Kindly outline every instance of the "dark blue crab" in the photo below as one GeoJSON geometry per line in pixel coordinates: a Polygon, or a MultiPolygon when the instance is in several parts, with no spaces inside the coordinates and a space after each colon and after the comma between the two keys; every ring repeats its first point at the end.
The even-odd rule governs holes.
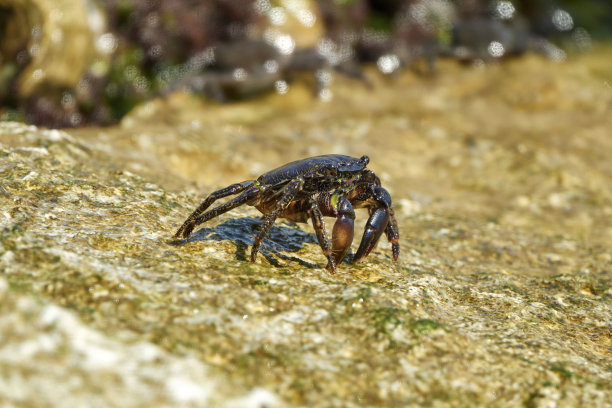
{"type": "Polygon", "coordinates": [[[175,234],[176,238],[187,238],[196,226],[243,204],[252,205],[264,214],[262,224],[251,251],[251,262],[255,261],[260,245],[278,216],[296,222],[306,222],[311,219],[320,245],[328,261],[327,269],[334,274],[336,267],[344,258],[353,240],[355,214],[352,208],[367,208],[370,215],[359,247],[352,260],[355,264],[367,256],[376,245],[383,231],[391,243],[394,261],[399,257],[399,233],[389,193],[381,186],[380,179],[366,167],[370,159],[366,155],[358,159],[342,155],[324,155],[292,162],[261,175],[258,179],[241,182],[216,191],[209,195],[187,219],[175,234]],[[330,242],[322,216],[336,217],[330,242]],[[205,212],[208,207],[218,199],[239,193],[238,196],[219,206],[205,212]]]}

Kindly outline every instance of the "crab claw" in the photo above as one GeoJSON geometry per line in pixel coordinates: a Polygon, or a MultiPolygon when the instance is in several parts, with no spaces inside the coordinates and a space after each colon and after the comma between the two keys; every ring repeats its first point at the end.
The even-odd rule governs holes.
{"type": "Polygon", "coordinates": [[[342,214],[338,217],[334,225],[332,232],[332,254],[335,265],[340,265],[352,243],[354,235],[354,219],[347,215],[342,214]]]}
{"type": "MultiPolygon", "coordinates": [[[[389,222],[395,223],[391,206],[391,198],[387,190],[379,186],[374,185],[370,185],[366,193],[369,197],[370,205],[370,216],[366,224],[365,230],[359,247],[353,259],[352,263],[359,263],[363,258],[367,256],[376,245],[380,237],[384,231],[388,230],[389,235],[395,237],[395,225],[388,229],[389,222]]],[[[399,254],[399,247],[397,247],[397,254],[399,254]]]]}
{"type": "Polygon", "coordinates": [[[333,205],[336,219],[332,232],[332,255],[335,265],[340,265],[352,243],[354,235],[354,224],[355,214],[352,206],[349,200],[345,197],[338,197],[335,205],[333,205]]]}
{"type": "Polygon", "coordinates": [[[358,263],[369,254],[376,245],[380,237],[386,228],[388,223],[390,214],[388,209],[384,207],[373,210],[366,224],[365,230],[359,247],[352,261],[354,263],[358,263]]]}

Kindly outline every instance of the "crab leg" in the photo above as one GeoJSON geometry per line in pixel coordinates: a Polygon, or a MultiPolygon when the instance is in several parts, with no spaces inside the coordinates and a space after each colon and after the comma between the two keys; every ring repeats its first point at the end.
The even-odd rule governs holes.
{"type": "MultiPolygon", "coordinates": [[[[363,258],[367,256],[376,245],[383,232],[387,230],[392,211],[391,206],[391,199],[389,194],[384,188],[370,184],[365,192],[365,196],[359,198],[365,201],[373,200],[375,204],[370,207],[370,216],[366,224],[365,230],[359,247],[352,261],[354,263],[359,263],[363,258]]],[[[388,238],[391,233],[391,239],[394,239],[397,231],[397,225],[395,224],[389,229],[388,238]]],[[[396,242],[393,248],[395,257],[395,251],[399,252],[399,246],[396,242]]]]}
{"type": "Polygon", "coordinates": [[[258,233],[258,234],[254,240],[251,255],[251,262],[255,262],[259,248],[259,247],[271,228],[279,214],[289,205],[297,193],[301,190],[305,180],[301,179],[294,180],[288,183],[281,191],[282,195],[271,212],[267,214],[263,217],[263,222],[258,233]]]}
{"type": "Polygon", "coordinates": [[[394,216],[394,211],[390,208],[390,214],[389,221],[385,230],[385,233],[389,242],[391,242],[392,248],[393,257],[394,261],[397,261],[399,254],[400,249],[399,244],[399,229],[396,220],[394,216]]]}
{"type": "Polygon", "coordinates": [[[311,204],[311,216],[314,229],[319,243],[328,261],[328,263],[326,267],[331,273],[335,273],[335,268],[336,264],[332,256],[332,247],[331,242],[328,236],[326,231],[322,213],[317,202],[313,200],[311,204]]]}
{"type": "Polygon", "coordinates": [[[187,238],[196,226],[215,217],[241,205],[246,203],[256,195],[260,190],[259,186],[255,185],[255,181],[251,180],[240,183],[234,184],[223,189],[214,192],[209,195],[187,219],[175,234],[176,238],[182,237],[187,238]],[[237,197],[209,211],[202,214],[213,202],[220,198],[239,193],[245,191],[237,197]]]}

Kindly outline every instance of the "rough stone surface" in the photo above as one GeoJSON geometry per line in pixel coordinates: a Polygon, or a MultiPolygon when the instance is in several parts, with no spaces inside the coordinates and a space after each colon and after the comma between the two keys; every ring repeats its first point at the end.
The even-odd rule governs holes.
{"type": "MultiPolygon", "coordinates": [[[[341,78],[334,84],[331,104],[311,99],[308,89],[294,86],[287,95],[233,105],[215,105],[181,93],[140,106],[117,127],[66,132],[40,129],[17,123],[0,124],[0,402],[15,406],[207,406],[252,407],[295,406],[324,407],[391,406],[603,407],[611,405],[612,308],[611,297],[612,187],[609,49],[602,49],[558,65],[532,56],[500,65],[469,69],[441,63],[439,76],[425,81],[407,72],[389,82],[368,71],[372,89],[341,78]],[[173,241],[172,234],[201,199],[213,189],[250,178],[293,159],[324,153],[365,154],[393,197],[401,233],[400,262],[392,263],[389,244],[383,241],[362,265],[341,264],[336,275],[329,275],[311,226],[278,222],[254,265],[247,261],[259,220],[257,210],[243,206],[200,227],[188,241],[173,241]]],[[[358,212],[359,230],[367,216],[358,212]]]]}

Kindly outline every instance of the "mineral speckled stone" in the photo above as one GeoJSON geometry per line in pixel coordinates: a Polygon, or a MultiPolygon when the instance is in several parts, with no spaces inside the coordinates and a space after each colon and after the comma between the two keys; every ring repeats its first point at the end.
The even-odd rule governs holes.
{"type": "MultiPolygon", "coordinates": [[[[531,56],[502,65],[467,69],[441,63],[439,77],[425,82],[406,72],[387,85],[372,71],[373,91],[341,78],[332,85],[336,103],[313,101],[307,90],[294,85],[286,96],[222,106],[209,104],[182,93],[147,103],[114,128],[51,131],[14,123],[0,123],[0,369],[0,400],[13,405],[99,405],[262,407],[461,406],[600,407],[612,405],[611,330],[612,155],[609,78],[609,50],[604,49],[558,64],[531,56]],[[279,222],[272,228],[255,265],[246,260],[259,224],[259,212],[242,206],[197,228],[186,245],[171,238],[185,217],[208,193],[238,180],[247,180],[287,161],[327,153],[371,156],[371,165],[393,197],[404,251],[397,264],[392,263],[388,243],[382,241],[361,265],[343,264],[334,276],[327,273],[312,226],[279,222]]],[[[362,228],[367,215],[357,214],[356,229],[362,228]]]]}

